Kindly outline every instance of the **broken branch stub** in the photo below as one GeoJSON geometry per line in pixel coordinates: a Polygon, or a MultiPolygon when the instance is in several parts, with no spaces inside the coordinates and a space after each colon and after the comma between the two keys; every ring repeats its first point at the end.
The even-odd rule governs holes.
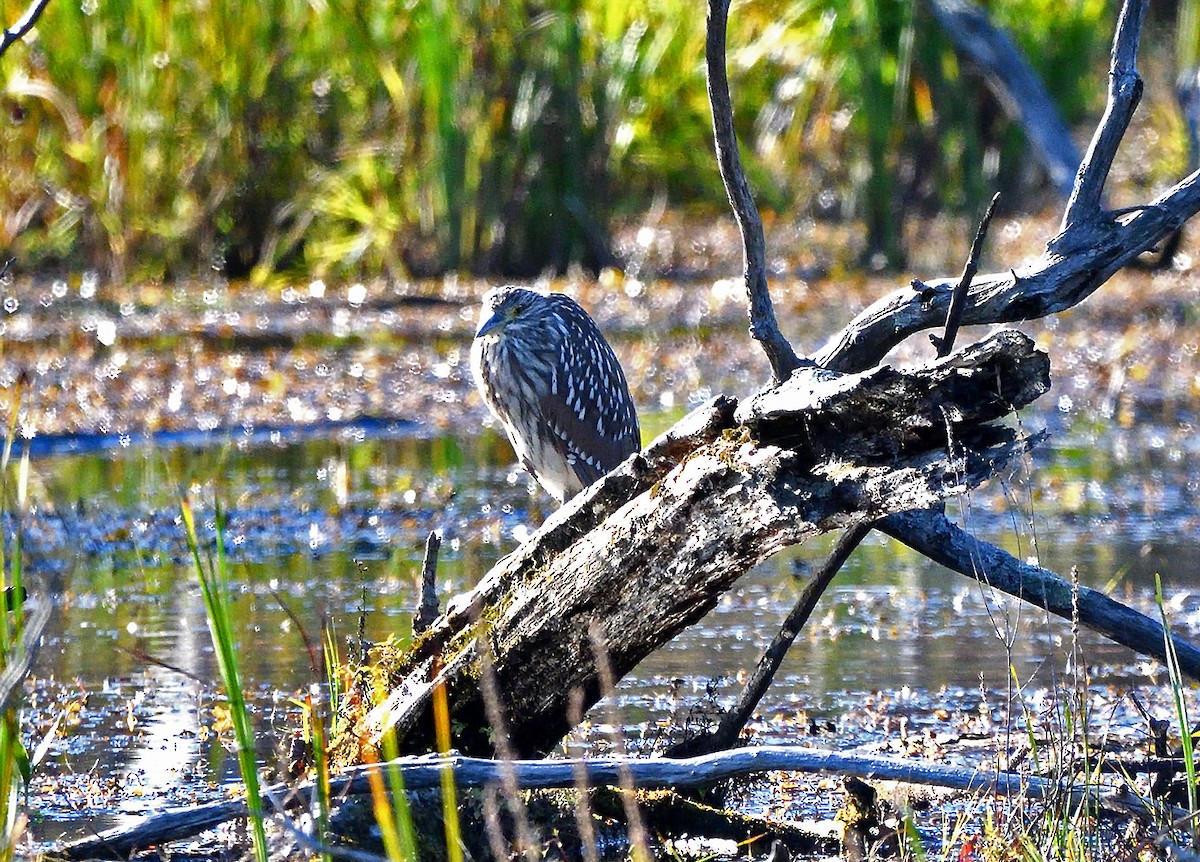
{"type": "Polygon", "coordinates": [[[496,566],[474,591],[457,599],[390,671],[393,691],[385,703],[355,721],[338,754],[343,763],[358,760],[357,744],[377,741],[388,728],[395,728],[403,751],[425,751],[432,737],[427,705],[435,685],[447,685],[453,719],[465,732],[454,740],[460,751],[485,754],[493,751],[478,682],[477,636],[487,638],[513,749],[525,757],[547,752],[568,730],[569,692],[580,689],[588,706],[601,696],[595,658],[588,636],[589,625],[599,625],[615,675],[619,677],[683,629],[703,617],[742,574],[777,551],[826,531],[937,503],[980,484],[1030,444],[1011,427],[995,421],[1049,390],[1049,360],[1022,334],[1004,330],[958,354],[914,370],[881,369],[848,378],[804,367],[785,383],[736,406],[729,398],[702,408],[682,432],[655,441],[554,516],[522,548],[496,566]]]}

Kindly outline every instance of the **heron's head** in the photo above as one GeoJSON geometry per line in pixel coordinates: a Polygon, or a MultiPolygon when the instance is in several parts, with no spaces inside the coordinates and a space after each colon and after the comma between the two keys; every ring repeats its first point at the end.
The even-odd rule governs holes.
{"type": "Polygon", "coordinates": [[[499,287],[490,291],[484,296],[475,339],[490,335],[503,336],[519,336],[526,332],[543,327],[553,313],[552,306],[546,296],[535,291],[518,287],[499,287]]]}

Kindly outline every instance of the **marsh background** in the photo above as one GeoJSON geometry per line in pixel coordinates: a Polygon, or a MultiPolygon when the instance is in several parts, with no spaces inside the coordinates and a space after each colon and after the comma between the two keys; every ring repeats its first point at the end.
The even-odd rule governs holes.
{"type": "MultiPolygon", "coordinates": [[[[0,283],[0,415],[16,417],[17,449],[32,453],[27,495],[5,506],[6,539],[22,534],[29,578],[65,592],[34,674],[24,728],[31,745],[49,739],[33,783],[38,838],[221,792],[237,771],[225,748],[211,649],[177,510],[180,494],[192,496],[211,539],[213,502],[227,502],[238,597],[234,608],[266,759],[297,722],[291,696],[316,679],[297,629],[332,624],[342,643],[386,638],[406,635],[421,544],[428,529],[444,531],[443,595],[467,587],[543,520],[551,503],[526,477],[472,390],[466,359],[478,297],[499,280],[526,279],[579,297],[616,346],[649,436],[715,393],[747,394],[769,376],[745,330],[739,249],[712,154],[700,6],[682,2],[180,2],[51,2],[35,36],[0,58],[0,244],[17,262],[0,283]],[[147,661],[147,653],[200,678],[147,661]]],[[[1058,201],[1029,155],[1022,133],[917,2],[735,3],[731,20],[729,67],[744,156],[768,226],[768,251],[783,328],[802,351],[814,349],[855,311],[910,279],[958,270],[982,205],[996,188],[1005,193],[984,264],[1007,267],[1038,253],[1055,230],[1058,201]]],[[[1163,574],[1172,623],[1198,630],[1200,294],[1190,238],[1164,271],[1122,273],[1080,309],[1028,327],[1052,356],[1055,389],[1021,421],[1052,436],[1012,477],[955,504],[960,519],[988,539],[1153,612],[1153,574],[1163,574]]],[[[878,538],[859,550],[798,644],[754,731],[764,738],[972,760],[975,741],[1032,715],[1053,718],[1058,687],[1079,682],[1112,733],[1139,736],[1127,690],[1154,704],[1163,671],[1086,636],[1082,661],[1067,626],[1020,609],[878,538]]],[[[734,690],[823,548],[794,550],[755,571],[710,617],[641,667],[616,693],[633,739],[647,748],[734,690]]],[[[1025,51],[1083,144],[1102,105],[1114,7],[1099,0],[1008,0],[989,9],[1025,51]]],[[[1192,4],[1156,5],[1142,45],[1148,94],[1114,172],[1113,203],[1141,200],[1185,171],[1188,144],[1171,85],[1200,45],[1192,4]]],[[[746,805],[799,818],[829,813],[831,794],[765,783],[746,805]]],[[[917,338],[893,357],[903,363],[932,355],[917,338]]]]}

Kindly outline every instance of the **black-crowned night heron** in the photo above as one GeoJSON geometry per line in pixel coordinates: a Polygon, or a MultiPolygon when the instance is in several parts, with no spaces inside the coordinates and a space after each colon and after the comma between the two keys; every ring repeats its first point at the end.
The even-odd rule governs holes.
{"type": "Polygon", "coordinates": [[[479,390],[490,409],[502,423],[521,463],[553,497],[562,502],[599,478],[641,447],[637,415],[621,368],[613,351],[587,313],[573,299],[558,293],[544,294],[518,287],[500,287],[489,292],[484,298],[472,351],[472,368],[479,390]]]}

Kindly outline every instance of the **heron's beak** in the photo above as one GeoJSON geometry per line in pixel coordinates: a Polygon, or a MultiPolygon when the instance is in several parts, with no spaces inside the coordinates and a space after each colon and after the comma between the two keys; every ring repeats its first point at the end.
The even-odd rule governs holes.
{"type": "Polygon", "coordinates": [[[509,318],[501,313],[497,312],[481,325],[475,334],[475,338],[480,338],[486,335],[498,332],[509,322],[509,318]]]}

